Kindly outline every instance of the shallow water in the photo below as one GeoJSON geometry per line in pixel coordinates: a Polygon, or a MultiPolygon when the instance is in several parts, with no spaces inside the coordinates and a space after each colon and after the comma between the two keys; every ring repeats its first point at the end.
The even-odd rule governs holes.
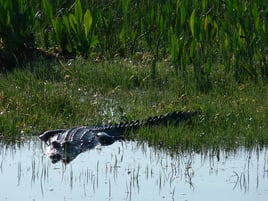
{"type": "Polygon", "coordinates": [[[164,151],[151,148],[146,144],[140,144],[136,142],[117,142],[110,146],[97,148],[81,154],[67,166],[62,163],[52,164],[44,153],[45,146],[36,139],[32,139],[20,145],[7,145],[0,142],[0,184],[1,188],[0,201],[6,200],[12,201],[17,200],[58,200],[131,200],[135,201],[144,200],[185,200],[190,201],[199,200],[221,200],[250,201],[267,200],[268,194],[268,157],[267,148],[260,150],[256,148],[251,150],[240,149],[227,153],[222,150],[217,157],[210,154],[190,153],[171,156],[164,151]]]}

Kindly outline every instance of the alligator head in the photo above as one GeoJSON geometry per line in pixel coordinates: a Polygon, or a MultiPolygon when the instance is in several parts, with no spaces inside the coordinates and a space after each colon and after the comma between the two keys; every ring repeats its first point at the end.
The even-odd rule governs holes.
{"type": "Polygon", "coordinates": [[[39,136],[40,139],[46,142],[47,146],[46,151],[46,155],[51,159],[52,163],[57,163],[55,162],[61,161],[65,163],[68,163],[78,156],[78,155],[86,150],[94,149],[98,145],[104,146],[113,144],[115,141],[115,137],[111,136],[104,132],[97,132],[93,131],[86,127],[78,127],[67,130],[61,129],[56,130],[48,131],[39,136]]]}

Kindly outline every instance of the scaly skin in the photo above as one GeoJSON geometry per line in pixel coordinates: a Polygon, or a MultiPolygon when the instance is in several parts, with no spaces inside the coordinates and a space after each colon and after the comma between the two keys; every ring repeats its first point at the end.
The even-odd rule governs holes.
{"type": "Polygon", "coordinates": [[[116,124],[112,125],[96,126],[82,126],[76,127],[69,129],[64,129],[50,130],[45,132],[39,136],[39,139],[43,141],[47,144],[47,148],[46,152],[53,164],[61,160],[62,162],[67,163],[71,161],[77,156],[84,151],[92,149],[98,145],[103,145],[101,146],[109,145],[113,143],[117,140],[123,139],[124,135],[128,133],[137,129],[142,126],[154,126],[162,124],[166,125],[171,124],[177,124],[182,121],[185,121],[190,119],[201,112],[196,111],[194,112],[174,112],[163,115],[152,117],[146,119],[141,121],[139,120],[116,124]]]}

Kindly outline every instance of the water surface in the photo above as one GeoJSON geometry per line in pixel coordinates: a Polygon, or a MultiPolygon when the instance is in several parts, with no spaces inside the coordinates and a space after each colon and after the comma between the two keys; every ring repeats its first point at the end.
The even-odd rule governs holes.
{"type": "Polygon", "coordinates": [[[152,200],[185,200],[189,201],[212,200],[256,201],[267,200],[268,194],[268,159],[267,148],[246,150],[242,148],[229,152],[222,151],[216,156],[210,154],[209,149],[206,154],[191,152],[171,156],[166,151],[148,147],[148,145],[135,142],[117,142],[110,146],[97,148],[81,154],[67,166],[62,163],[52,164],[44,153],[45,145],[34,138],[19,145],[7,145],[0,142],[0,184],[1,188],[0,201],[5,200],[13,201],[18,200],[48,200],[52,201],[69,200],[131,200],[135,201],[152,200]]]}

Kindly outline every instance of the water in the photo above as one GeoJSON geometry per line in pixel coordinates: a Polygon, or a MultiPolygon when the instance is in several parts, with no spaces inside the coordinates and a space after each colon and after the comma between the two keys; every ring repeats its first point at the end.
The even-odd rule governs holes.
{"type": "Polygon", "coordinates": [[[48,200],[53,201],[76,200],[131,200],[135,201],[146,200],[179,200],[188,201],[213,200],[256,201],[267,200],[268,194],[268,157],[267,148],[247,150],[241,148],[228,154],[222,150],[218,156],[214,156],[209,153],[205,154],[195,153],[179,154],[173,157],[164,151],[151,148],[146,144],[140,144],[136,142],[117,142],[110,146],[97,148],[81,154],[68,165],[62,163],[52,164],[44,153],[45,146],[35,138],[19,145],[7,145],[0,142],[0,201],[5,200],[11,201],[20,200],[48,200]]]}

